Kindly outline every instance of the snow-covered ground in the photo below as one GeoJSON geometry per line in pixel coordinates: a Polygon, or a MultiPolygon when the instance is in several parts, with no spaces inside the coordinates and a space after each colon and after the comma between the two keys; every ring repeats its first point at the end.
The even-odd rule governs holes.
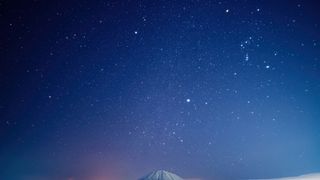
{"type": "MultiPolygon", "coordinates": [[[[177,175],[167,171],[162,170],[158,170],[152,172],[140,179],[138,180],[204,180],[201,178],[182,178],[177,175]]],[[[320,180],[320,173],[311,173],[313,174],[308,174],[292,177],[273,178],[271,179],[248,179],[251,180],[320,180]]]]}
{"type": "MultiPolygon", "coordinates": [[[[286,177],[280,178],[268,179],[264,179],[265,180],[320,180],[320,173],[315,173],[311,174],[303,175],[292,177],[286,177]]],[[[259,179],[259,180],[263,180],[263,179],[259,179]]]]}

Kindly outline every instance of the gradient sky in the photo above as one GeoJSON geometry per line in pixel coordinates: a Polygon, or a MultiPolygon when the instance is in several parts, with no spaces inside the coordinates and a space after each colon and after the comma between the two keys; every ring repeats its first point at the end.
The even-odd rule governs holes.
{"type": "Polygon", "coordinates": [[[315,1],[282,1],[256,0],[213,1],[203,0],[148,1],[58,0],[29,0],[23,1],[5,0],[0,2],[1,43],[0,48],[0,177],[7,180],[134,180],[153,170],[164,169],[185,177],[228,180],[252,178],[268,178],[320,172],[320,4],[315,1]]]}

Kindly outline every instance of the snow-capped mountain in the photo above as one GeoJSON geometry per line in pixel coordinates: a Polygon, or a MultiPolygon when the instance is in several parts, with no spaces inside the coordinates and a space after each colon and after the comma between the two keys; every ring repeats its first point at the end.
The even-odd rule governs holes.
{"type": "Polygon", "coordinates": [[[182,178],[174,174],[167,171],[162,170],[159,170],[152,172],[144,177],[139,179],[140,180],[183,180],[182,178]]]}

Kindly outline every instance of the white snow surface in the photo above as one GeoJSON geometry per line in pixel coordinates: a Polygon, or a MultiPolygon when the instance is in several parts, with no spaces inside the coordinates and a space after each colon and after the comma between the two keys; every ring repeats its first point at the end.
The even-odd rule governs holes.
{"type": "Polygon", "coordinates": [[[162,170],[159,170],[152,172],[144,177],[138,180],[183,180],[182,178],[174,174],[167,171],[162,170]]]}
{"type": "MultiPolygon", "coordinates": [[[[278,178],[270,179],[264,179],[265,180],[320,180],[320,173],[312,173],[314,174],[299,175],[301,176],[289,177],[278,178]]],[[[260,180],[264,180],[262,179],[260,179],[260,180]]]]}

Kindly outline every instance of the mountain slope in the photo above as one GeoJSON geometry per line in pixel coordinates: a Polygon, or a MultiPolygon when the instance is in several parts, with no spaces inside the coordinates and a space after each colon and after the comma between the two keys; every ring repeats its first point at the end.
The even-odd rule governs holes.
{"type": "Polygon", "coordinates": [[[151,173],[140,179],[138,180],[183,180],[182,178],[174,174],[167,171],[162,170],[158,170],[158,171],[151,172],[151,173]]]}

